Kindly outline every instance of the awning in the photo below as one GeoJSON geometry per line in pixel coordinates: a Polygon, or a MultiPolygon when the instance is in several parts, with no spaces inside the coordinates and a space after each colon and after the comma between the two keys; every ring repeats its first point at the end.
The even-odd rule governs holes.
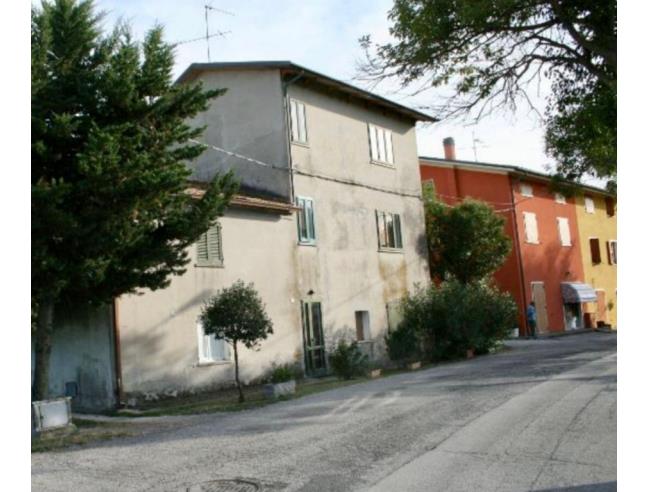
{"type": "Polygon", "coordinates": [[[568,283],[566,282],[561,284],[561,288],[563,299],[565,303],[572,303],[597,302],[597,296],[595,290],[590,285],[583,283],[568,283]]]}

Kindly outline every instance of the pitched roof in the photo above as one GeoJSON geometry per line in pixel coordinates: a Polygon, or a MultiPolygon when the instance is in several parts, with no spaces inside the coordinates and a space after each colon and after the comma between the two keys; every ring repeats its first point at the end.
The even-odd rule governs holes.
{"type": "Polygon", "coordinates": [[[247,61],[241,62],[193,63],[180,75],[176,82],[180,83],[192,80],[201,72],[215,70],[251,70],[272,69],[279,70],[284,74],[290,74],[314,81],[321,85],[335,89],[341,92],[390,110],[418,121],[436,122],[438,120],[426,114],[354,86],[348,83],[320,73],[289,61],[247,61]]]}
{"type": "MultiPolygon", "coordinates": [[[[553,177],[548,174],[518,166],[502,164],[487,163],[483,162],[459,160],[453,160],[442,158],[419,156],[419,159],[423,165],[435,163],[447,166],[455,165],[455,166],[489,172],[502,172],[537,179],[544,181],[550,181],[553,177]]],[[[614,196],[614,194],[603,188],[598,187],[575,182],[569,183],[579,188],[608,196],[614,196]]]]}

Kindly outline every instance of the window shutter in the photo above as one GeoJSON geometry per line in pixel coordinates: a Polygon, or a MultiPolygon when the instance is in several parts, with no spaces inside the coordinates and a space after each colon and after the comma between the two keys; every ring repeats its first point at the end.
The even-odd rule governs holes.
{"type": "Polygon", "coordinates": [[[605,197],[606,212],[609,217],[611,217],[615,215],[615,204],[613,198],[609,197],[605,197]]]}
{"type": "Polygon", "coordinates": [[[610,241],[606,241],[606,247],[608,264],[611,265],[613,264],[612,259],[611,247],[611,243],[610,241]]]}
{"type": "Polygon", "coordinates": [[[376,217],[377,231],[379,247],[386,247],[385,236],[385,232],[384,213],[376,210],[376,217]]]}
{"type": "Polygon", "coordinates": [[[585,209],[587,213],[594,213],[595,211],[595,206],[594,201],[592,197],[586,196],[584,199],[585,205],[585,209]]]}
{"type": "Polygon", "coordinates": [[[372,160],[378,160],[377,143],[377,136],[376,127],[372,125],[368,126],[370,145],[370,152],[372,160]]]}
{"type": "Polygon", "coordinates": [[[536,216],[534,213],[524,212],[523,215],[524,220],[525,232],[527,242],[536,244],[539,242],[537,225],[536,216]]]}
{"type": "Polygon", "coordinates": [[[314,214],[313,207],[313,203],[310,199],[306,203],[306,219],[308,227],[308,237],[311,241],[315,239],[314,214]]]}
{"type": "Polygon", "coordinates": [[[299,129],[297,111],[297,106],[296,101],[290,99],[290,111],[291,133],[291,137],[293,141],[299,141],[299,129]]]}
{"type": "Polygon", "coordinates": [[[299,134],[299,138],[298,138],[300,142],[307,142],[307,131],[306,127],[305,106],[303,103],[298,103],[297,106],[298,112],[299,134]]]}
{"type": "Polygon", "coordinates": [[[197,264],[200,266],[222,266],[223,262],[222,236],[220,223],[215,223],[205,233],[201,235],[197,243],[197,264]]]}
{"type": "Polygon", "coordinates": [[[395,247],[398,248],[402,248],[402,244],[401,225],[400,218],[399,214],[394,214],[394,227],[395,243],[395,247]]]}
{"type": "Polygon", "coordinates": [[[568,219],[567,218],[557,217],[558,222],[559,234],[562,247],[563,246],[571,246],[571,238],[568,219]]]}
{"type": "Polygon", "coordinates": [[[590,249],[591,253],[592,263],[597,264],[601,262],[601,258],[599,240],[598,238],[590,238],[589,243],[590,241],[590,249]]]}
{"type": "Polygon", "coordinates": [[[203,233],[200,237],[197,243],[197,263],[204,263],[208,261],[208,246],[207,233],[203,233]]]}
{"type": "Polygon", "coordinates": [[[394,162],[393,151],[392,132],[386,129],[385,134],[386,156],[386,162],[393,164],[394,162]]]}

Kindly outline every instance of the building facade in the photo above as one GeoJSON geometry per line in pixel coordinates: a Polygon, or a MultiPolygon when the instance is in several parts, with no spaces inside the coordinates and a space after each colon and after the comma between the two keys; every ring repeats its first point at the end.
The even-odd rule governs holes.
{"type": "MultiPolygon", "coordinates": [[[[518,306],[518,324],[523,334],[527,332],[525,308],[531,301],[535,302],[538,319],[538,333],[545,334],[593,326],[595,322],[591,314],[592,306],[601,307],[584,267],[584,248],[578,208],[581,190],[569,198],[553,191],[549,176],[517,167],[455,160],[454,143],[449,138],[445,143],[446,157],[442,159],[424,157],[420,158],[420,174],[423,182],[433,182],[438,198],[449,204],[456,204],[469,197],[488,202],[505,220],[504,231],[512,240],[512,251],[502,266],[494,275],[495,282],[503,290],[511,293],[518,306]]],[[[600,190],[587,187],[586,191],[604,193],[600,190]]]]}

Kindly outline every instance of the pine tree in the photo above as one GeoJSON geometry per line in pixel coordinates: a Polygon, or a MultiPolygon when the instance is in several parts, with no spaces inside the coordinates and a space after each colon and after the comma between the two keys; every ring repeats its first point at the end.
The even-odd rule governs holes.
{"type": "Polygon", "coordinates": [[[101,305],[121,295],[145,288],[154,290],[167,286],[172,275],[182,274],[188,261],[187,250],[223,211],[238,186],[230,174],[215,177],[202,199],[194,199],[185,191],[190,173],[185,163],[199,156],[204,148],[192,142],[204,129],[189,127],[187,120],[207,108],[210,100],[222,94],[224,90],[203,90],[200,85],[174,85],[172,81],[173,47],[163,42],[163,30],[159,25],[150,30],[141,44],[133,40],[127,25],[121,24],[108,34],[103,34],[92,1],[56,0],[32,9],[32,305],[36,306],[34,399],[46,398],[54,307],[64,306],[101,305]]]}

